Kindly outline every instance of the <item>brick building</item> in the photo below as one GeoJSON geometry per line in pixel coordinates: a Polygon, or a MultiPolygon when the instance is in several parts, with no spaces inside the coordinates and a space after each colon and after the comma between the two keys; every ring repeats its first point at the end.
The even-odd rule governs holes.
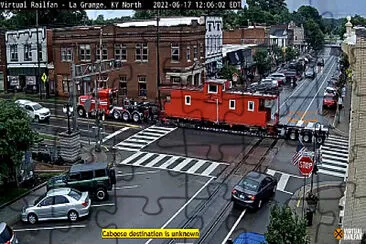
{"type": "Polygon", "coordinates": [[[224,37],[223,44],[253,44],[262,45],[260,44],[268,45],[269,39],[269,28],[264,26],[249,26],[249,27],[230,30],[228,30],[224,31],[223,35],[224,37]]]}
{"type": "Polygon", "coordinates": [[[0,31],[0,91],[8,90],[7,89],[7,77],[6,68],[7,70],[6,63],[6,52],[5,35],[5,31],[1,30],[0,31]]]}
{"type": "MultiPolygon", "coordinates": [[[[77,82],[77,94],[85,94],[91,92],[94,88],[95,79],[98,78],[98,87],[105,87],[118,88],[120,95],[132,98],[155,100],[157,96],[157,31],[156,20],[151,21],[131,22],[105,26],[58,28],[53,30],[53,52],[57,92],[61,96],[68,96],[68,82],[70,82],[70,69],[72,60],[76,64],[96,62],[99,58],[100,29],[102,29],[102,60],[115,59],[122,60],[123,66],[120,70],[104,75],[101,80],[97,77],[89,77],[77,82]]],[[[159,46],[160,62],[160,77],[161,85],[182,84],[201,85],[204,79],[205,45],[205,24],[201,17],[185,17],[183,18],[161,18],[159,24],[160,42],[159,46]]]]}

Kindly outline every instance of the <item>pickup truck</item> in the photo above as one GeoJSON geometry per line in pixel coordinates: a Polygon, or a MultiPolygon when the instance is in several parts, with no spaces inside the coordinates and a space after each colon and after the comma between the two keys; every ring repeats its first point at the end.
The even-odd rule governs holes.
{"type": "Polygon", "coordinates": [[[21,108],[25,109],[25,110],[31,119],[37,121],[37,122],[42,121],[48,121],[51,115],[50,111],[49,109],[44,107],[38,103],[27,100],[19,99],[21,100],[16,100],[15,103],[19,105],[21,108]]]}

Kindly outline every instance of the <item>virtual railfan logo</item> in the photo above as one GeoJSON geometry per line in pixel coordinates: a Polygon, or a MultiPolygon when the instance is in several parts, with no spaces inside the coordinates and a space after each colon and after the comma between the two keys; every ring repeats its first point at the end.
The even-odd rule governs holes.
{"type": "Polygon", "coordinates": [[[338,240],[362,240],[362,238],[363,232],[361,228],[346,228],[342,229],[338,228],[334,231],[334,237],[338,240]]]}

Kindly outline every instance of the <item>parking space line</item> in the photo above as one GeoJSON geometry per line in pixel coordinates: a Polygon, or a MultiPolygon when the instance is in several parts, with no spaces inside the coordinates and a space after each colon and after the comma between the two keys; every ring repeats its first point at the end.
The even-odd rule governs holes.
{"type": "Polygon", "coordinates": [[[130,185],[130,186],[116,187],[113,188],[116,190],[131,189],[140,187],[140,185],[130,185]]]}
{"type": "Polygon", "coordinates": [[[159,170],[156,170],[152,171],[147,171],[139,172],[131,173],[121,174],[117,174],[118,177],[130,176],[139,175],[151,174],[160,172],[159,170]]]}
{"type": "Polygon", "coordinates": [[[46,227],[33,228],[19,229],[15,229],[12,231],[16,232],[33,231],[44,230],[48,230],[63,229],[80,228],[84,228],[87,226],[85,225],[72,225],[68,226],[62,226],[46,227]]]}
{"type": "Polygon", "coordinates": [[[241,214],[237,220],[234,224],[233,226],[223,241],[222,244],[226,244],[228,239],[229,239],[233,232],[236,228],[240,222],[242,218],[243,218],[245,214],[247,209],[244,209],[241,214]]]}
{"type": "Polygon", "coordinates": [[[115,206],[115,203],[106,203],[104,204],[95,204],[93,205],[92,203],[91,207],[96,207],[111,206],[115,206]]]}
{"type": "MultiPolygon", "coordinates": [[[[163,229],[170,224],[178,214],[184,210],[195,198],[196,197],[198,196],[200,192],[208,186],[214,178],[215,177],[213,177],[209,179],[204,186],[203,186],[185,203],[170,219],[160,228],[163,229]]],[[[150,243],[153,239],[149,239],[145,244],[146,244],[150,243]]]]}

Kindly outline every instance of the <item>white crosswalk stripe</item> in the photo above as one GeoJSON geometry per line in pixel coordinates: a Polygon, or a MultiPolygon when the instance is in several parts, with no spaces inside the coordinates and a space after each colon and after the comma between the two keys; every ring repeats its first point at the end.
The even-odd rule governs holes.
{"type": "Polygon", "coordinates": [[[144,152],[138,151],[129,157],[120,162],[119,165],[127,165],[141,167],[145,167],[171,171],[202,176],[209,177],[217,177],[230,164],[219,162],[214,162],[209,160],[205,160],[196,158],[177,156],[165,154],[144,152]]]}
{"type": "Polygon", "coordinates": [[[323,147],[322,145],[320,149],[321,155],[321,164],[318,165],[318,173],[333,176],[339,177],[346,178],[348,174],[348,165],[349,161],[348,148],[349,143],[348,139],[343,137],[335,136],[330,135],[325,141],[323,147]]]}
{"type": "Polygon", "coordinates": [[[116,149],[128,151],[132,151],[136,152],[141,150],[143,148],[157,140],[165,136],[178,128],[176,126],[175,128],[165,127],[151,126],[133,135],[121,142],[115,145],[113,148],[116,149]]]}

